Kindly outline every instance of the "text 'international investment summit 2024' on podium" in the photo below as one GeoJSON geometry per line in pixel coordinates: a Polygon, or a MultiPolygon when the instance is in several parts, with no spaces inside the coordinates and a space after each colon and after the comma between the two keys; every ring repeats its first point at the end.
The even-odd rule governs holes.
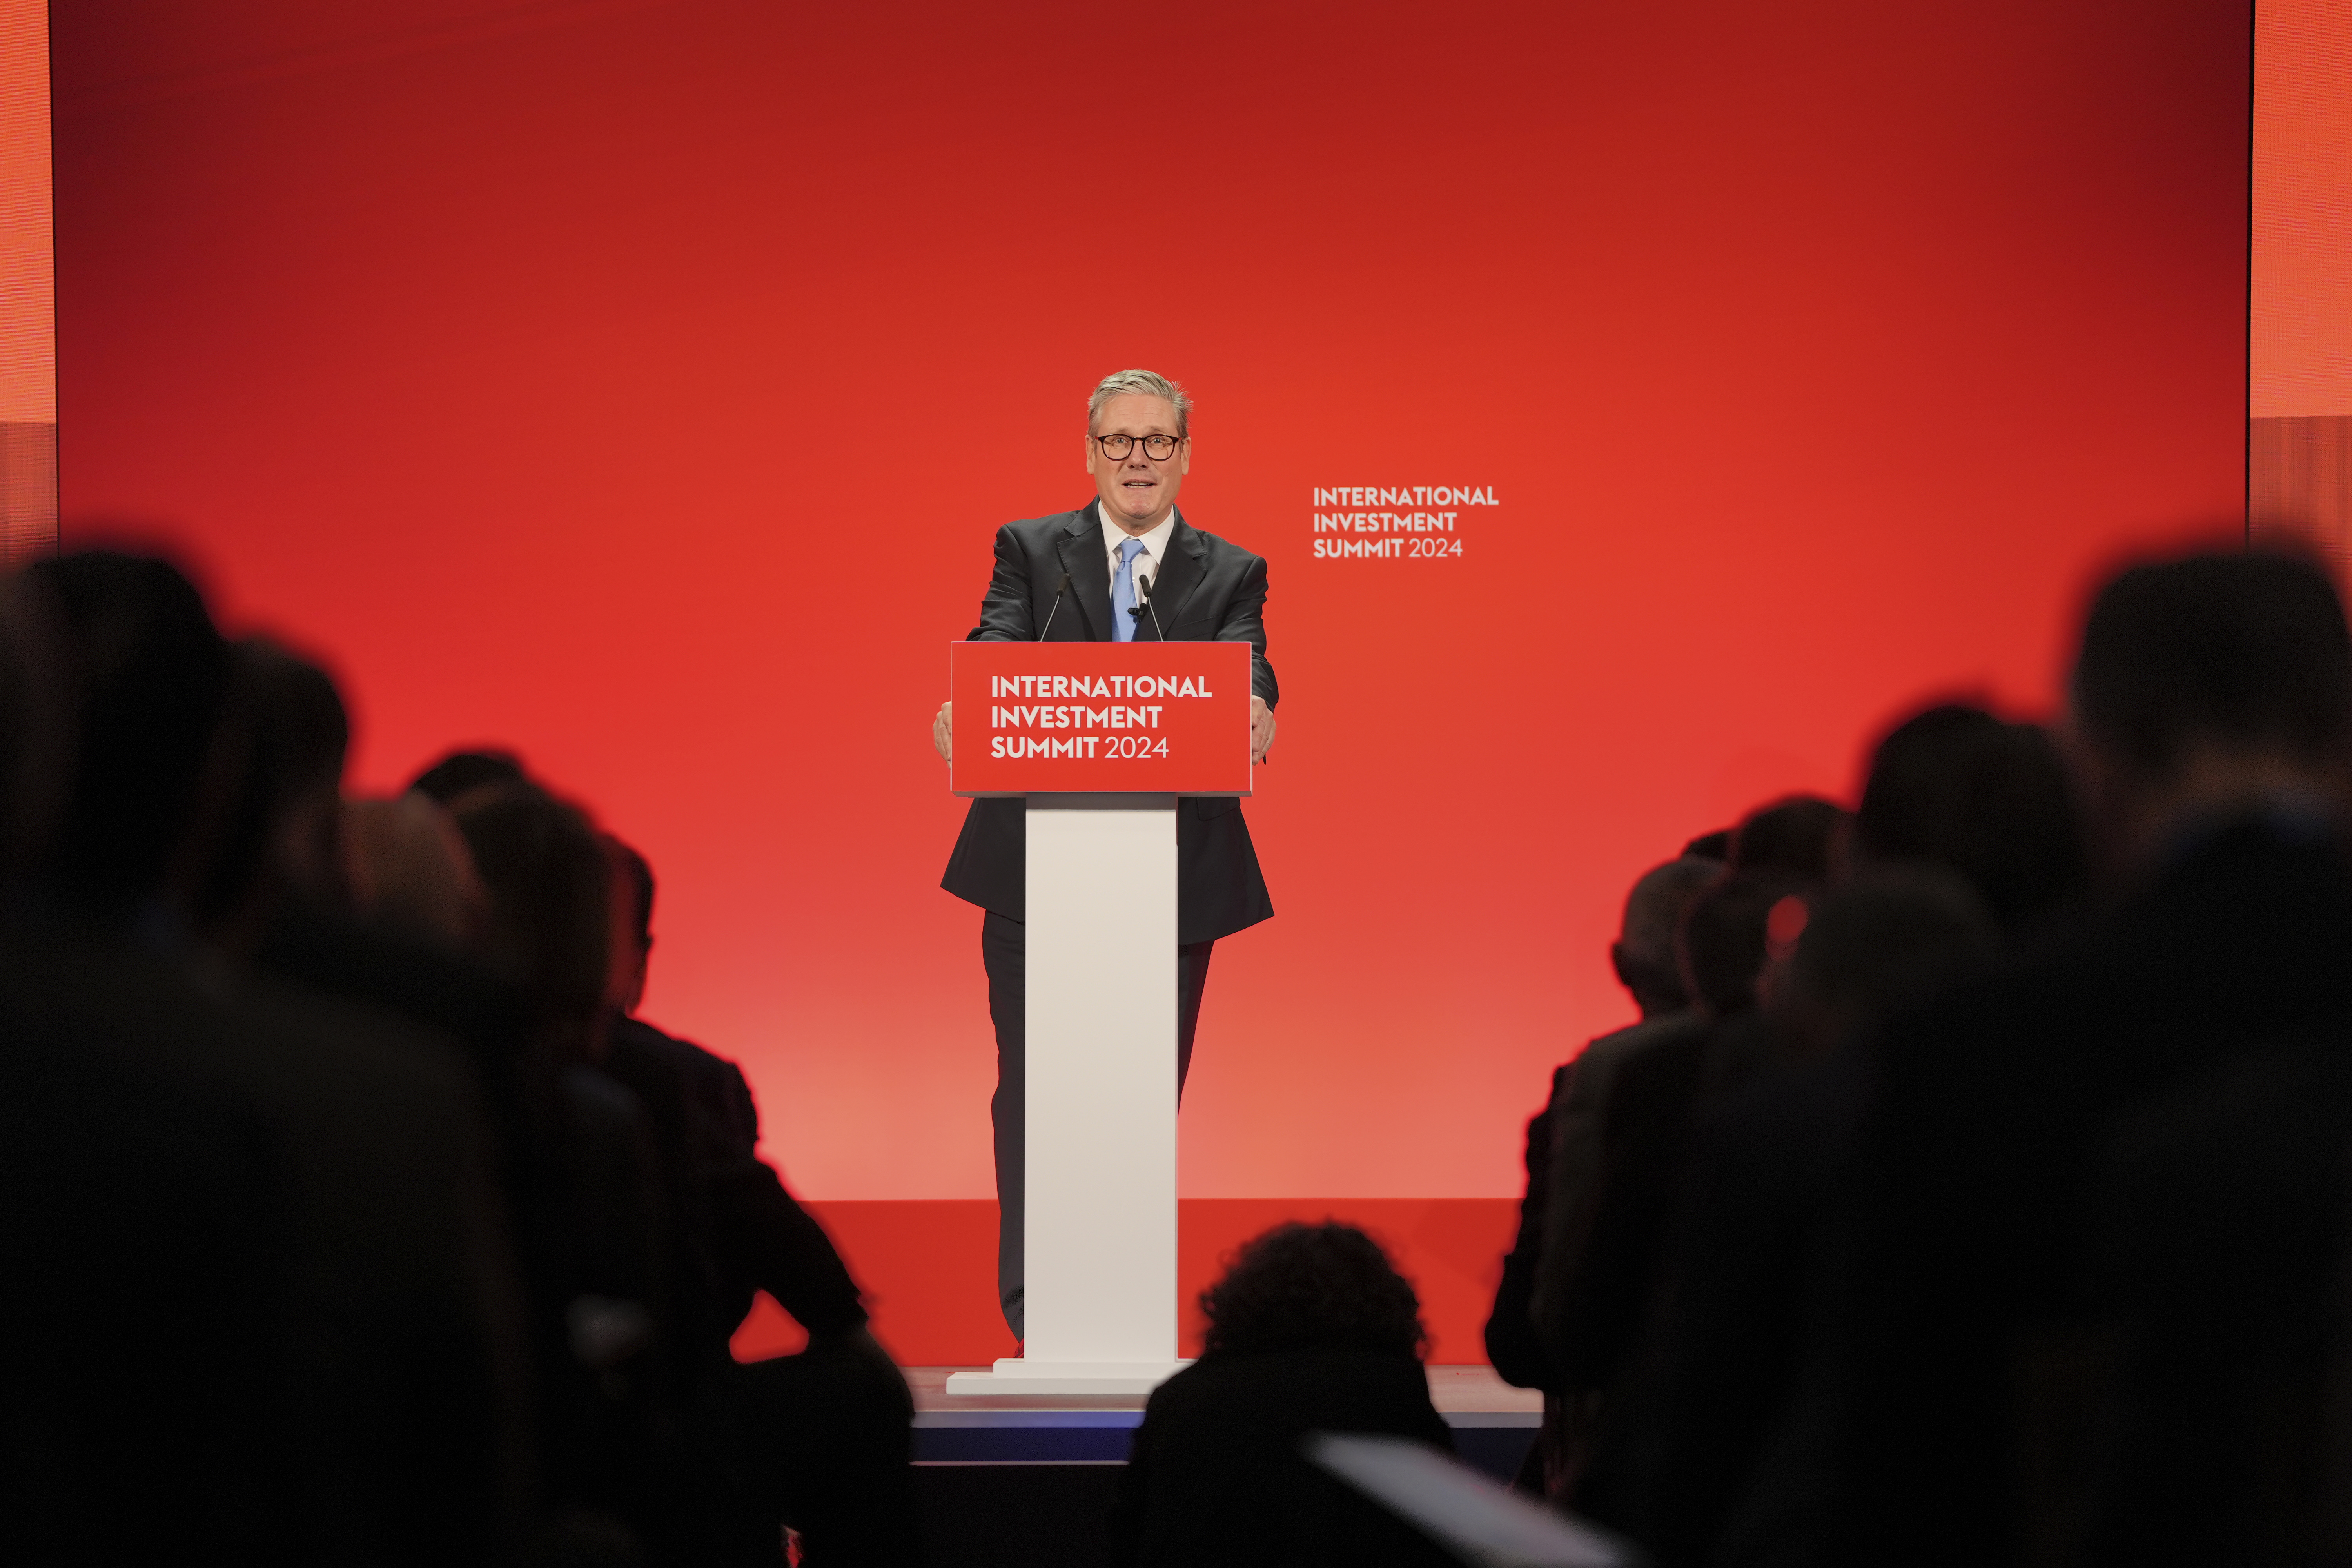
{"type": "Polygon", "coordinates": [[[1251,792],[1251,647],[1244,642],[982,642],[950,645],[951,789],[959,795],[1026,796],[1026,1311],[1024,1355],[949,1379],[950,1394],[1066,1394],[1144,1392],[1177,1369],[1177,797],[1181,795],[1248,795],[1251,792]]]}

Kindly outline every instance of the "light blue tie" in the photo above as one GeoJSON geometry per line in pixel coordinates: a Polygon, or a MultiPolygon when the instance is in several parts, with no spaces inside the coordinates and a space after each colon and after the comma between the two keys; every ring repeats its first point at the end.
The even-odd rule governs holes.
{"type": "Polygon", "coordinates": [[[1112,584],[1111,598],[1113,639],[1118,642],[1132,642],[1136,635],[1138,617],[1132,614],[1137,603],[1134,570],[1135,560],[1145,552],[1145,546],[1139,539],[1130,538],[1121,541],[1119,563],[1112,584]]]}

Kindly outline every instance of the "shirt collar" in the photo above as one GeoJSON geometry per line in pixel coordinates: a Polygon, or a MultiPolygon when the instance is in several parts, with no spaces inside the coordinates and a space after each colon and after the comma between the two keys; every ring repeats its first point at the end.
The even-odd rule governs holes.
{"type": "Polygon", "coordinates": [[[1155,573],[1165,557],[1180,511],[1174,507],[1161,522],[1142,535],[1129,535],[1108,519],[1097,499],[1097,510],[1106,552],[1115,564],[1121,542],[1129,537],[1139,538],[1155,573]]]}

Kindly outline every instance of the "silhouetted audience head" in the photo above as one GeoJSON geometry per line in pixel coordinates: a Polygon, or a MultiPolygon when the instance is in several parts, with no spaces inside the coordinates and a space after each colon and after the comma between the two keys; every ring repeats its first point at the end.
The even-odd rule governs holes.
{"type": "Polygon", "coordinates": [[[2352,643],[2334,586],[2321,569],[2305,560],[2268,554],[2200,555],[2126,569],[2099,593],[2087,616],[2071,689],[2071,722],[2086,799],[2108,869],[2121,872],[2151,860],[2192,823],[2270,808],[2341,815],[2352,770],[2352,643]]]}
{"type": "MultiPolygon", "coordinates": [[[[1727,1017],[1756,1005],[1759,982],[1777,936],[1784,947],[1793,943],[1802,929],[1803,901],[1815,879],[1776,868],[1727,871],[1699,893],[1693,902],[1679,936],[1678,957],[1691,1001],[1714,1017],[1727,1017]],[[1775,931],[1774,910],[1786,900],[1795,910],[1796,929],[1775,931]]],[[[1784,925],[1791,917],[1785,910],[1780,918],[1784,925]]]]}
{"type": "Polygon", "coordinates": [[[592,1055],[600,1047],[611,957],[613,875],[603,837],[584,813],[530,784],[472,788],[461,795],[454,814],[489,900],[481,949],[489,963],[525,996],[543,1041],[562,1051],[592,1055]]]}
{"type": "Polygon", "coordinates": [[[1626,901],[1620,936],[1610,951],[1615,973],[1647,1017],[1678,1010],[1690,1005],[1676,955],[1675,935],[1696,898],[1726,869],[1720,862],[1686,857],[1652,868],[1636,882],[1626,901]]]}
{"type": "Polygon", "coordinates": [[[2038,726],[2011,724],[1974,705],[1948,703],[1929,708],[1897,725],[1876,747],[1853,829],[1857,858],[1865,863],[1917,862],[1945,867],[1969,882],[2003,928],[2013,932],[2080,896],[2087,879],[2086,858],[2075,795],[2050,734],[2038,726]]]}
{"type": "Polygon", "coordinates": [[[348,715],[331,679],[320,668],[260,638],[233,646],[227,695],[208,760],[188,858],[192,870],[191,913],[198,926],[221,936],[264,918],[271,905],[291,892],[323,907],[340,904],[345,897],[338,841],[341,784],[349,739],[348,715]]]}
{"type": "Polygon", "coordinates": [[[1209,1323],[1202,1343],[1203,1355],[1313,1349],[1355,1349],[1418,1358],[1426,1342],[1416,1295],[1377,1243],[1355,1226],[1328,1223],[1280,1225],[1244,1245],[1222,1279],[1202,1292],[1199,1304],[1209,1323]]]}
{"type": "Polygon", "coordinates": [[[1808,1046],[1825,1048],[1983,967],[1998,955],[2001,933],[1979,897],[1959,877],[1939,868],[1921,865],[1868,869],[1811,901],[1774,1008],[1808,1046]]]}
{"type": "Polygon", "coordinates": [[[272,643],[257,637],[236,645],[239,679],[257,696],[257,731],[268,773],[282,782],[282,793],[290,797],[331,796],[339,791],[350,741],[349,717],[334,681],[321,668],[272,643]]]}
{"type": "Polygon", "coordinates": [[[481,934],[489,902],[465,841],[449,812],[424,794],[412,793],[391,799],[358,799],[344,805],[342,844],[344,874],[352,910],[361,920],[406,938],[453,950],[463,949],[481,934]]]}
{"type": "Polygon", "coordinates": [[[1732,832],[1728,861],[1735,870],[1785,872],[1808,880],[1822,881],[1831,875],[1847,814],[1833,803],[1817,796],[1796,795],[1774,801],[1749,814],[1732,832]]]}
{"type": "Polygon", "coordinates": [[[410,792],[419,793],[444,805],[452,805],[460,795],[487,785],[527,783],[530,774],[517,755],[502,750],[482,749],[451,752],[426,767],[407,785],[410,792]]]}
{"type": "Polygon", "coordinates": [[[2352,745],[2352,642],[2334,585],[2315,563],[2279,554],[2200,555],[2128,568],[2100,591],[2088,615],[2072,683],[2073,721],[2083,740],[2113,768],[2154,783],[2170,779],[2202,753],[2270,757],[2307,767],[2340,767],[2352,745]]]}
{"type": "Polygon", "coordinates": [[[1681,858],[1695,858],[1727,862],[1731,858],[1734,828],[1722,828],[1701,834],[1689,840],[1681,850],[1681,858]]]}
{"type": "Polygon", "coordinates": [[[47,636],[70,721],[62,755],[34,765],[55,770],[63,809],[48,843],[35,848],[37,874],[58,899],[93,913],[124,914],[165,890],[191,824],[230,679],[230,655],[195,588],[177,570],[161,561],[93,551],[37,562],[23,574],[31,614],[47,636]]]}

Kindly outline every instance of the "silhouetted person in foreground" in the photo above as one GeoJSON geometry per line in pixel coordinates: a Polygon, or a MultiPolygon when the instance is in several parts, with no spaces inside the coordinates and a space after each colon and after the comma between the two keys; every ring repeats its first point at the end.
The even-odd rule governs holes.
{"type": "MultiPolygon", "coordinates": [[[[1590,1043],[1579,1056],[1554,1071],[1549,1101],[1527,1127],[1525,1162],[1528,1178],[1515,1244],[1507,1258],[1484,1337],[1490,1362],[1507,1383],[1546,1391],[1545,1422],[1517,1485],[1533,1493],[1562,1491],[1578,1447],[1557,1370],[1537,1334],[1532,1302],[1546,1238],[1555,1158],[1581,1169],[1598,1169],[1597,1113],[1619,1055],[1633,1053],[1686,1012],[1689,1003],[1675,952],[1675,933],[1694,899],[1725,871],[1717,861],[1685,858],[1654,868],[1638,880],[1627,900],[1618,940],[1611,945],[1612,966],[1641,1012],[1643,1022],[1590,1043]]],[[[1580,1191],[1584,1177],[1569,1182],[1580,1191]]]]}
{"type": "MultiPolygon", "coordinates": [[[[528,1228],[541,1307],[543,1381],[571,1393],[549,1413],[562,1496],[574,1510],[613,1512],[647,1551],[700,1563],[775,1563],[786,1523],[798,1531],[808,1568],[920,1561],[910,1460],[911,1403],[902,1377],[869,1333],[858,1289],[824,1232],[758,1155],[759,1117],[735,1065],[635,1017],[651,949],[654,877],[640,856],[546,794],[511,752],[454,752],[424,770],[397,807],[412,816],[445,800],[467,832],[494,909],[514,931],[503,941],[563,956],[558,986],[527,978],[542,961],[513,951],[496,966],[541,1002],[533,1016],[565,1020],[524,1053],[540,1111],[523,1122],[541,1155],[521,1172],[536,1219],[528,1228]],[[806,1352],[746,1368],[733,1362],[729,1339],[765,1289],[811,1333],[806,1352]],[[580,1273],[583,1259],[626,1259],[631,1283],[593,1283],[580,1273]],[[575,1321],[592,1310],[616,1331],[581,1336],[575,1321]],[[583,1358],[589,1342],[621,1354],[618,1363],[583,1358]]],[[[379,837],[396,826],[379,810],[367,819],[379,837]]]]}
{"type": "Polygon", "coordinates": [[[1664,1566],[1801,1560],[1820,1543],[1822,1497],[1821,1377],[1841,1337],[1819,1302],[1844,1279],[1847,1239],[1834,1199],[1850,1164],[1862,1099],[1853,1046],[1885,1018],[1985,969],[2000,951],[1999,930],[1970,889],[1950,871],[1927,867],[1870,869],[1811,900],[1793,953],[1768,976],[1766,1059],[1703,1103],[1638,1347],[1594,1458],[1591,1506],[1664,1566]]]}
{"type": "Polygon", "coordinates": [[[456,818],[423,793],[341,805],[334,876],[310,880],[270,923],[257,961],[280,974],[440,1036],[469,1063],[492,1117],[502,1213],[520,1263],[534,1400],[530,1426],[535,1483],[526,1558],[534,1563],[631,1562],[666,1547],[677,1521],[673,1381],[651,1300],[658,1291],[660,1194],[640,1113],[625,1091],[588,1065],[607,965],[605,877],[599,841],[579,815],[522,784],[473,797],[486,810],[471,826],[498,878],[487,881],[456,818]]]}
{"type": "Polygon", "coordinates": [[[473,951],[521,1000],[524,1022],[514,1068],[524,1109],[515,1180],[524,1217],[520,1230],[530,1293],[544,1492],[552,1515],[631,1532],[645,1551],[664,1555],[692,1528],[678,1481],[681,1346],[669,1332],[664,1191],[654,1136],[636,1097],[601,1069],[612,952],[612,877],[602,837],[585,812],[527,783],[487,785],[458,796],[454,816],[487,895],[487,913],[473,951]]]}
{"type": "Polygon", "coordinates": [[[2083,938],[1891,1027],[1877,1052],[1877,1100],[1864,1151],[1843,1550],[1855,1563],[2283,1563],[2321,1560],[2320,1459],[2334,1273],[2341,1250],[2352,1104],[2352,881],[2341,839],[2352,767],[2352,640],[2326,576],[2301,561],[2232,553],[2136,567],[2109,583],[2091,607],[2072,682],[2071,721],[2111,908],[2083,938]]]}
{"type": "Polygon", "coordinates": [[[516,1283],[494,1192],[494,1159],[470,1075],[446,1044],[323,995],[246,973],[236,960],[272,838],[295,821],[259,786],[253,676],[221,641],[192,585],[162,563],[93,552],[37,564],[12,584],[5,620],[10,892],[0,952],[0,1321],[7,1462],[0,1467],[0,1555],[13,1562],[166,1559],[191,1553],[247,1563],[498,1562],[521,1539],[529,1483],[516,1283]]]}
{"type": "Polygon", "coordinates": [[[1571,1164],[1564,1138],[1555,1159],[1547,1241],[1533,1304],[1538,1332],[1567,1398],[1582,1417],[1584,1450],[1561,1500],[1606,1522],[1614,1516],[1605,1498],[1596,1494],[1590,1460],[1621,1413],[1619,1408],[1660,1282],[1670,1222],[1685,1184],[1693,1128],[1706,1102],[1754,1072],[1769,1052],[1769,1029],[1758,1009],[1759,978],[1777,944],[1785,951],[1801,929],[1807,882],[1782,870],[1727,871],[1695,899],[1678,933],[1678,956],[1695,1005],[1678,1027],[1661,1027],[1612,1061],[1603,1092],[1590,1111],[1589,1159],[1571,1164]]]}
{"type": "Polygon", "coordinates": [[[637,1096],[664,1174],[668,1310],[683,1402],[698,1434],[697,1532],[710,1561],[774,1562],[782,1524],[799,1531],[808,1566],[918,1563],[921,1558],[911,1468],[911,1399],[902,1376],[870,1332],[858,1289],[828,1237],[758,1153],[759,1117],[749,1088],[735,1064],[634,1016],[645,990],[656,882],[648,864],[633,848],[608,836],[619,923],[604,1068],[637,1096]],[[763,1289],[809,1332],[802,1353],[740,1366],[728,1342],[763,1289]]]}
{"type": "MultiPolygon", "coordinates": [[[[1558,1500],[1573,1494],[1647,1287],[1660,1205],[1670,1191],[1690,1110],[1717,1035],[1753,1009],[1755,981],[1767,947],[1766,921],[1772,904],[1805,887],[1804,879],[1777,868],[1739,875],[1714,862],[1686,858],[1675,864],[1669,937],[1676,989],[1685,1005],[1596,1041],[1555,1076],[1547,1188],[1529,1310],[1555,1392],[1565,1404],[1566,1452],[1549,1461],[1546,1490],[1558,1500]]],[[[1744,821],[1726,837],[1732,847],[1756,820],[1781,808],[1769,807],[1744,821]]]]}
{"type": "Polygon", "coordinates": [[[1200,1298],[1208,1324],[1200,1359],[1153,1391],[1131,1450],[1112,1521],[1112,1563],[1158,1568],[1209,1563],[1290,1567],[1446,1563],[1454,1561],[1406,1524],[1305,1461],[1300,1444],[1314,1432],[1377,1433],[1412,1438],[1450,1454],[1451,1433],[1431,1401],[1421,1354],[1425,1340],[1415,1296],[1374,1242],[1352,1226],[1280,1226],[1246,1245],[1225,1274],[1200,1298]]]}

